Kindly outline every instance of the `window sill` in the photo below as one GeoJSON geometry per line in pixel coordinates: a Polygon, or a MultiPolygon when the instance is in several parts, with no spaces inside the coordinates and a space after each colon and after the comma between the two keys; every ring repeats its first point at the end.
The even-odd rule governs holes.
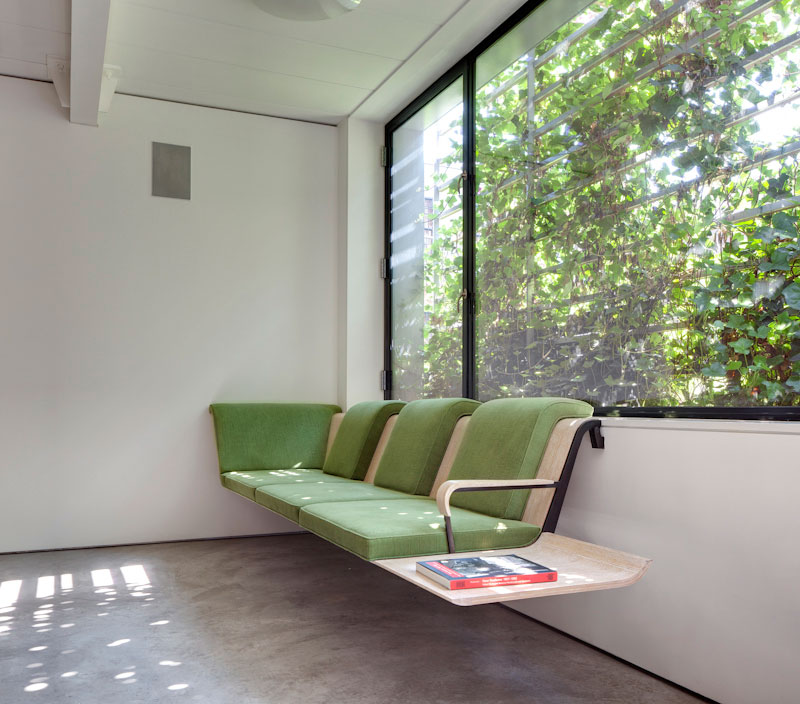
{"type": "Polygon", "coordinates": [[[602,428],[615,428],[678,431],[737,433],[791,435],[800,436],[800,421],[736,420],[676,418],[641,418],[597,416],[602,422],[602,428]]]}

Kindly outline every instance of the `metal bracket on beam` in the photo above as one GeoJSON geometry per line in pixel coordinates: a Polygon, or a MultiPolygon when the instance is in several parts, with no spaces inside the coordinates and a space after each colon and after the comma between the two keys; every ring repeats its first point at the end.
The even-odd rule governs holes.
{"type": "MultiPolygon", "coordinates": [[[[64,58],[47,55],[47,66],[48,78],[52,81],[62,107],[67,108],[71,107],[70,92],[70,60],[64,58]]],[[[98,110],[103,113],[108,113],[119,79],[123,73],[120,66],[104,64],[103,69],[98,110]]]]}
{"type": "Polygon", "coordinates": [[[66,108],[70,108],[70,61],[64,58],[56,57],[48,55],[46,58],[48,78],[52,81],[62,107],[66,108]]]}
{"type": "Polygon", "coordinates": [[[104,64],[101,84],[101,88],[98,112],[106,113],[109,111],[112,99],[116,89],[118,81],[122,74],[122,70],[120,66],[104,64]]]}

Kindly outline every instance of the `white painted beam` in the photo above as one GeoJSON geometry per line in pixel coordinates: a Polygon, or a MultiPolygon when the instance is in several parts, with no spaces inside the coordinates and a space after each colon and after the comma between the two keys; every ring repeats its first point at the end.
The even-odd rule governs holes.
{"type": "Polygon", "coordinates": [[[71,31],[70,122],[94,126],[98,125],[98,114],[103,76],[105,50],[109,24],[110,0],[73,0],[71,15],[72,26],[71,31]]]}

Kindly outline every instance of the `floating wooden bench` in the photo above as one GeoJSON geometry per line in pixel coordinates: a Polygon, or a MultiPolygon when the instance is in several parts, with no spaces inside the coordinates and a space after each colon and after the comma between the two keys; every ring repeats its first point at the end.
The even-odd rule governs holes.
{"type": "Polygon", "coordinates": [[[594,448],[604,447],[599,423],[588,404],[567,399],[542,398],[534,399],[499,399],[482,404],[468,399],[430,399],[407,403],[392,401],[359,403],[343,414],[337,406],[317,404],[212,404],[223,486],[291,520],[323,538],[451,602],[466,605],[627,586],[641,578],[650,560],[554,535],[576,456],[587,433],[594,448]],[[559,571],[558,582],[452,592],[416,573],[416,561],[452,555],[498,554],[514,552],[559,571]]]}
{"type": "MultiPolygon", "coordinates": [[[[416,562],[421,559],[431,560],[446,559],[449,555],[378,560],[375,564],[432,593],[458,606],[467,606],[622,587],[632,585],[642,577],[650,564],[651,560],[544,531],[539,539],[532,545],[512,550],[515,554],[558,571],[558,581],[525,585],[468,589],[452,591],[416,572],[416,562]]],[[[459,553],[459,557],[483,556],[508,552],[508,550],[459,553]]]]}

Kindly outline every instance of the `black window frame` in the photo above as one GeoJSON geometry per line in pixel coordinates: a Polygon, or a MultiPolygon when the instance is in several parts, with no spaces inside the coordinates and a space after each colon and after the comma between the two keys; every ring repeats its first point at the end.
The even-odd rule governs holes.
{"type": "MultiPolygon", "coordinates": [[[[475,70],[478,57],[540,6],[553,0],[529,0],[386,123],[384,134],[386,161],[384,172],[384,254],[386,265],[384,284],[384,399],[392,399],[391,232],[391,197],[392,133],[452,83],[462,77],[463,83],[464,119],[464,160],[467,176],[464,182],[463,280],[467,294],[464,306],[463,335],[462,395],[467,398],[477,399],[476,374],[475,306],[475,212],[475,70]]],[[[606,417],[789,421],[800,421],[800,406],[718,407],[681,406],[661,407],[600,406],[594,408],[594,416],[606,417]]]]}

